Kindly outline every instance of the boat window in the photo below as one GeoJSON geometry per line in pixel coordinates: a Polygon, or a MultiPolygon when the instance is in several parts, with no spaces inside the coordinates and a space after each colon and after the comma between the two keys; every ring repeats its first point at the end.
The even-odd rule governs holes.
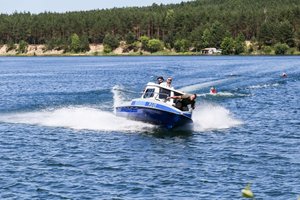
{"type": "Polygon", "coordinates": [[[153,88],[151,89],[147,89],[143,97],[144,98],[150,98],[154,96],[154,90],[156,89],[153,88]]]}
{"type": "Polygon", "coordinates": [[[172,91],[162,88],[160,88],[159,95],[159,99],[165,99],[170,96],[170,92],[172,91]]]}

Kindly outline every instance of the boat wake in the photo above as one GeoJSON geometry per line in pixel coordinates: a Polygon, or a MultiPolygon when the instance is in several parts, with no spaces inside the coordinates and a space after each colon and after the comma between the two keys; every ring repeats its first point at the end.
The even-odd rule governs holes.
{"type": "Polygon", "coordinates": [[[205,97],[229,97],[227,98],[234,97],[246,97],[251,95],[247,94],[237,93],[225,92],[219,92],[215,94],[207,93],[197,94],[198,96],[205,97]]]}
{"type": "Polygon", "coordinates": [[[10,114],[1,115],[0,121],[10,123],[19,123],[37,125],[52,127],[60,127],[81,130],[111,131],[126,131],[130,132],[139,131],[146,131],[155,127],[152,125],[134,121],[128,120],[124,118],[120,118],[115,116],[112,112],[102,111],[98,109],[86,107],[67,107],[65,108],[61,108],[49,110],[44,110],[33,112],[20,113],[10,114]]]}
{"type": "MultiPolygon", "coordinates": [[[[69,107],[45,109],[39,111],[12,113],[2,114],[0,117],[0,122],[13,123],[19,123],[52,127],[56,127],[69,128],[79,130],[112,131],[141,132],[151,132],[151,130],[157,129],[157,126],[141,122],[135,121],[120,117],[118,117],[111,111],[103,111],[103,110],[85,106],[79,107],[69,106],[69,107]]],[[[197,108],[193,114],[193,118],[194,124],[192,129],[195,131],[201,131],[223,129],[230,128],[242,124],[242,122],[236,119],[231,115],[230,111],[220,106],[206,103],[197,106],[197,108]]],[[[115,107],[124,103],[125,99],[119,85],[112,88],[113,98],[113,106],[115,107]]]]}
{"type": "MultiPolygon", "coordinates": [[[[93,108],[85,107],[64,107],[66,108],[51,109],[32,112],[4,114],[0,116],[0,121],[8,123],[18,123],[43,126],[69,128],[79,130],[110,131],[120,131],[133,132],[137,131],[148,132],[158,127],[156,126],[141,122],[134,121],[115,116],[114,113],[93,108]]],[[[231,114],[230,111],[220,106],[206,104],[198,106],[201,108],[195,110],[193,114],[193,119],[194,123],[193,128],[194,131],[202,131],[224,129],[233,127],[243,124],[240,120],[235,119],[231,114]]]]}
{"type": "Polygon", "coordinates": [[[252,89],[259,89],[263,88],[276,87],[280,86],[280,84],[278,83],[274,83],[272,84],[263,84],[250,86],[247,88],[252,89]]]}
{"type": "MultiPolygon", "coordinates": [[[[79,107],[71,106],[66,107],[45,109],[39,111],[12,113],[4,114],[0,116],[0,121],[10,123],[19,123],[52,127],[58,127],[69,128],[79,130],[111,131],[125,131],[129,132],[140,131],[150,131],[157,126],[155,126],[150,124],[129,120],[125,118],[117,117],[113,112],[109,111],[105,111],[98,109],[86,106],[79,107]]],[[[112,88],[111,92],[113,93],[113,107],[118,106],[125,102],[126,102],[126,98],[123,94],[123,88],[117,85],[112,88]]]]}

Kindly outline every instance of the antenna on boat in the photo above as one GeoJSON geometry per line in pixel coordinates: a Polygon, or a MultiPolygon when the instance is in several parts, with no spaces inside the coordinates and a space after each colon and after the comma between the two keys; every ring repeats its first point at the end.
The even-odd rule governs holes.
{"type": "Polygon", "coordinates": [[[153,82],[157,82],[157,79],[162,76],[154,75],[153,75],[150,77],[150,81],[153,82]]]}
{"type": "Polygon", "coordinates": [[[153,75],[151,77],[150,75],[150,80],[151,82],[155,82],[156,81],[156,77],[158,77],[153,75]]]}

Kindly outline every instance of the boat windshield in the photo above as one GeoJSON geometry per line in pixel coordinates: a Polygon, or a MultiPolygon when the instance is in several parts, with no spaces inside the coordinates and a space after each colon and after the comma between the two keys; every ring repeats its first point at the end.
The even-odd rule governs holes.
{"type": "Polygon", "coordinates": [[[174,88],[169,88],[163,87],[157,84],[153,83],[148,83],[146,87],[142,96],[142,98],[147,99],[145,98],[150,98],[163,101],[170,104],[173,104],[175,100],[173,99],[168,99],[168,97],[173,96],[179,96],[183,95],[183,93],[179,91],[172,89],[174,88]]]}

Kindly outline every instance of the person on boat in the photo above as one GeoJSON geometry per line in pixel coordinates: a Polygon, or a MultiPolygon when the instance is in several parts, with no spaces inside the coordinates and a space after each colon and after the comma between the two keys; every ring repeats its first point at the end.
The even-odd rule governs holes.
{"type": "Polygon", "coordinates": [[[160,77],[157,77],[157,84],[159,84],[163,83],[164,79],[162,76],[158,76],[160,77]]]}
{"type": "Polygon", "coordinates": [[[217,92],[216,88],[212,86],[210,89],[210,94],[217,94],[217,92]]]}
{"type": "Polygon", "coordinates": [[[195,104],[197,96],[197,94],[183,94],[185,95],[177,96],[173,96],[166,98],[169,99],[176,99],[180,100],[175,104],[175,107],[179,108],[179,109],[184,111],[188,111],[188,105],[191,105],[191,108],[194,109],[195,109],[195,104]]]}
{"type": "Polygon", "coordinates": [[[173,89],[172,85],[171,87],[172,81],[172,77],[168,77],[166,82],[161,83],[160,85],[164,87],[173,89]]]}

